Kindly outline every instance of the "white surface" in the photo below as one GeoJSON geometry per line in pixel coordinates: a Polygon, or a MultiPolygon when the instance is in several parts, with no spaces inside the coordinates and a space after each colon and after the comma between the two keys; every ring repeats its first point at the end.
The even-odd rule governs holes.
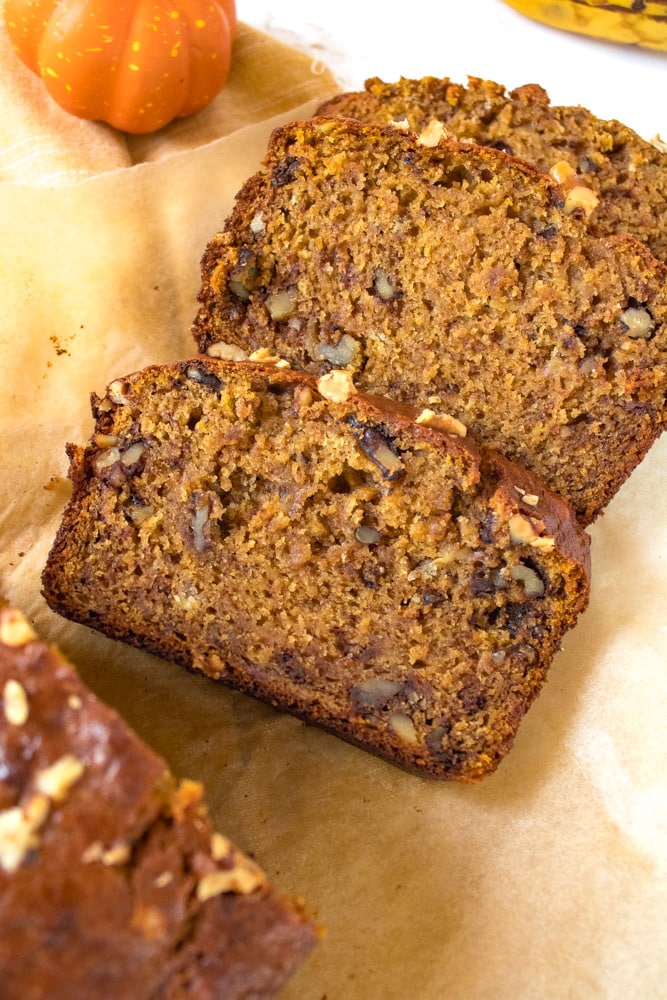
{"type": "Polygon", "coordinates": [[[394,5],[348,0],[317,4],[306,0],[285,0],[278,4],[257,0],[237,0],[240,19],[325,61],[347,88],[360,89],[367,77],[378,76],[390,82],[400,77],[445,76],[464,84],[468,75],[495,80],[509,89],[527,83],[540,83],[548,92],[554,104],[581,104],[602,118],[617,118],[650,140],[657,134],[667,138],[667,104],[663,98],[667,79],[667,54],[590,39],[547,27],[514,11],[500,0],[411,0],[407,3],[394,5]]]}

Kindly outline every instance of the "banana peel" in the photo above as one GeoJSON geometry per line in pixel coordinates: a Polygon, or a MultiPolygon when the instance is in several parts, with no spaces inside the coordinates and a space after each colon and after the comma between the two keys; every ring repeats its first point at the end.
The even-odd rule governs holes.
{"type": "Polygon", "coordinates": [[[612,3],[601,0],[504,0],[510,7],[531,18],[553,27],[614,42],[635,45],[667,53],[667,0],[616,0],[612,3]]]}

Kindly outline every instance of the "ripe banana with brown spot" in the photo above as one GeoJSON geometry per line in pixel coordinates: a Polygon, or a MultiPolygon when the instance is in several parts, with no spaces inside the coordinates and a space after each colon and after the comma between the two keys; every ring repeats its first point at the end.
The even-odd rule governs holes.
{"type": "Polygon", "coordinates": [[[619,43],[631,44],[667,52],[667,0],[616,0],[610,3],[603,0],[505,0],[508,5],[521,13],[550,26],[619,43]]]}

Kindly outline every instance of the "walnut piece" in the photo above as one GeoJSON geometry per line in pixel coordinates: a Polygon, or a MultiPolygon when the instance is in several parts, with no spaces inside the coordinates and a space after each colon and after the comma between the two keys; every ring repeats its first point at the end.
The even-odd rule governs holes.
{"type": "Polygon", "coordinates": [[[49,799],[43,795],[34,795],[23,808],[19,806],[0,811],[0,865],[7,873],[12,873],[20,867],[29,851],[39,846],[38,831],[46,821],[49,813],[49,799]]]}
{"type": "Polygon", "coordinates": [[[15,609],[5,608],[0,611],[0,642],[5,645],[14,648],[25,645],[35,640],[36,636],[32,628],[23,614],[15,609]]]}
{"type": "Polygon", "coordinates": [[[87,847],[82,856],[82,863],[87,864],[100,861],[103,865],[110,867],[125,864],[129,859],[131,855],[131,849],[129,844],[123,841],[119,841],[106,849],[101,841],[95,841],[87,847]]]}
{"type": "Polygon", "coordinates": [[[22,726],[27,721],[29,713],[29,707],[27,695],[23,686],[17,681],[13,679],[8,679],[4,686],[3,695],[4,714],[9,724],[16,726],[22,726]]]}
{"type": "Polygon", "coordinates": [[[385,268],[376,268],[373,275],[373,286],[376,293],[381,300],[386,301],[390,301],[397,297],[397,290],[388,272],[385,268]]]}
{"type": "Polygon", "coordinates": [[[363,544],[368,545],[377,544],[381,539],[381,533],[375,528],[368,525],[362,525],[356,529],[355,534],[356,540],[363,544]]]}
{"type": "Polygon", "coordinates": [[[251,893],[266,884],[266,877],[261,869],[250,859],[237,850],[227,838],[220,834],[214,832],[211,838],[211,855],[215,861],[224,862],[232,866],[205,874],[199,881],[197,887],[197,899],[202,902],[222,893],[234,893],[244,895],[251,893]]]}
{"type": "Polygon", "coordinates": [[[417,138],[417,143],[425,147],[430,148],[436,147],[442,139],[451,135],[442,122],[436,119],[431,119],[427,125],[422,131],[417,138]]]}
{"type": "Polygon", "coordinates": [[[83,764],[78,758],[71,754],[65,754],[51,765],[39,772],[36,777],[35,786],[39,792],[56,802],[64,801],[71,787],[81,778],[85,769],[83,764]]]}
{"type": "Polygon", "coordinates": [[[206,353],[212,357],[225,360],[240,361],[246,360],[248,356],[246,351],[235,345],[221,341],[213,343],[209,346],[206,353]]]}
{"type": "Polygon", "coordinates": [[[463,437],[467,436],[467,429],[466,425],[456,418],[448,414],[438,414],[428,408],[424,408],[417,417],[415,422],[420,425],[425,425],[451,435],[463,437]]]}
{"type": "Polygon", "coordinates": [[[620,315],[620,319],[624,326],[626,335],[635,339],[648,339],[653,332],[654,326],[653,318],[647,309],[643,307],[629,307],[620,315]]]}
{"type": "Polygon", "coordinates": [[[517,563],[510,568],[510,575],[514,580],[522,583],[527,597],[540,597],[544,595],[545,590],[544,583],[539,575],[533,568],[528,566],[523,563],[517,563]]]}
{"type": "Polygon", "coordinates": [[[297,294],[297,290],[294,286],[290,288],[273,293],[268,296],[265,303],[267,309],[272,320],[277,321],[283,321],[289,318],[295,313],[298,299],[297,294]]]}
{"type": "Polygon", "coordinates": [[[336,345],[323,342],[317,344],[314,351],[314,355],[315,360],[324,360],[338,367],[342,367],[350,364],[354,357],[360,350],[360,346],[357,340],[348,334],[343,334],[336,345]]]}
{"type": "Polygon", "coordinates": [[[258,210],[251,220],[249,226],[251,232],[255,235],[261,234],[265,229],[262,212],[258,210]]]}
{"type": "Polygon", "coordinates": [[[343,370],[334,370],[318,378],[317,389],[321,396],[332,402],[340,403],[345,402],[357,392],[351,373],[343,370]]]}
{"type": "Polygon", "coordinates": [[[271,364],[280,369],[290,369],[290,363],[286,360],[274,354],[268,348],[264,347],[256,350],[248,357],[249,361],[267,364],[271,364]]]}
{"type": "Polygon", "coordinates": [[[413,720],[407,715],[400,713],[394,713],[389,719],[389,726],[402,742],[408,745],[415,745],[418,739],[413,720]]]}
{"type": "Polygon", "coordinates": [[[513,514],[509,520],[509,533],[512,544],[517,545],[527,544],[542,550],[552,550],[555,544],[555,539],[549,536],[541,535],[537,529],[543,530],[543,522],[533,520],[521,514],[513,514]]]}
{"type": "Polygon", "coordinates": [[[576,210],[581,209],[588,217],[599,204],[598,196],[585,184],[581,180],[575,169],[565,161],[557,161],[549,171],[549,175],[561,186],[564,196],[564,210],[566,214],[570,214],[576,210]]]}

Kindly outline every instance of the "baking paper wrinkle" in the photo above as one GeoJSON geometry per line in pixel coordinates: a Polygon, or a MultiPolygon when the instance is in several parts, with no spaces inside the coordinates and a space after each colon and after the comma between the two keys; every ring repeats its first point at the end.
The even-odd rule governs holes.
{"type": "Polygon", "coordinates": [[[515,746],[496,774],[478,786],[445,785],[415,778],[286,715],[53,615],[40,597],[40,575],[68,493],[66,442],[83,443],[92,429],[89,396],[135,368],[195,353],[188,329],[195,313],[200,259],[206,243],[222,223],[242,182],[258,167],[274,124],[309,113],[338,88],[328,73],[313,74],[310,57],[241,26],[234,78],[211,111],[144,139],[128,140],[106,127],[66,119],[45,105],[37,80],[10,68],[0,42],[0,177],[0,207],[4,238],[0,246],[0,410],[3,468],[0,478],[0,591],[25,611],[46,640],[60,644],[98,695],[118,709],[178,774],[203,780],[217,827],[259,860],[282,889],[302,895],[328,934],[282,995],[287,1000],[564,1000],[657,1000],[665,997],[667,719],[665,614],[667,530],[667,439],[658,443],[591,531],[594,575],[590,607],[566,637],[543,692],[521,726],[515,746]]]}

